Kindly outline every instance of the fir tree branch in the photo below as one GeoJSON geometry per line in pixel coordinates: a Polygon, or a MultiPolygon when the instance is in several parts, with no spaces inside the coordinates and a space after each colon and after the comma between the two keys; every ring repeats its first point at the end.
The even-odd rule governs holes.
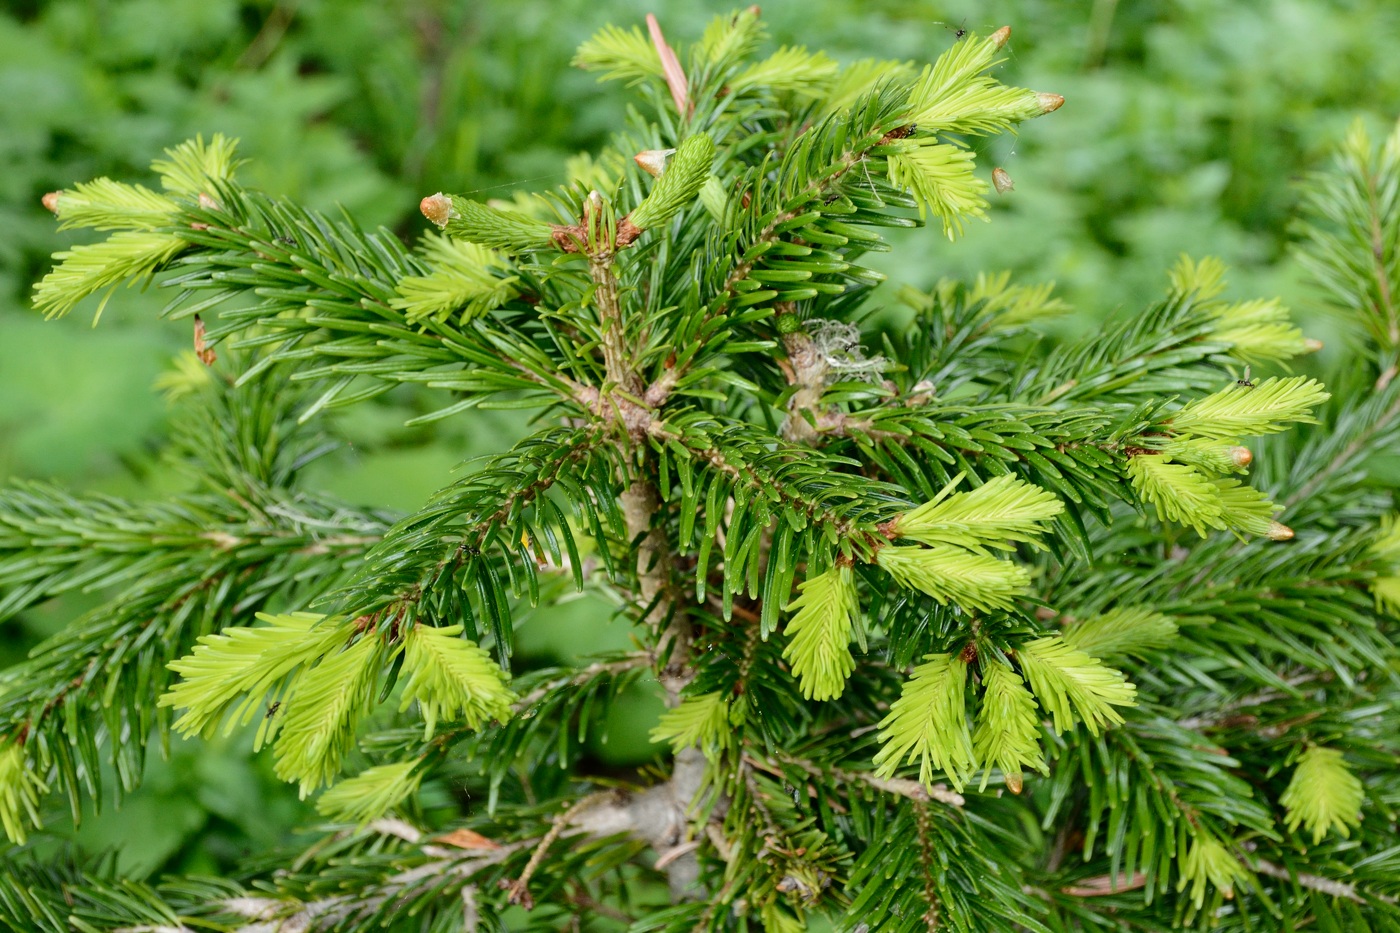
{"type": "Polygon", "coordinates": [[[611,791],[604,791],[585,796],[561,813],[553,822],[549,830],[534,848],[530,859],[517,879],[511,883],[508,889],[510,903],[521,905],[527,910],[532,909],[534,902],[529,893],[529,881],[543,861],[549,848],[559,837],[568,825],[578,817],[580,813],[614,796],[611,791]]]}
{"type": "MultiPolygon", "coordinates": [[[[360,560],[365,535],[332,545],[326,531],[240,519],[241,504],[203,496],[170,510],[183,524],[162,526],[170,548],[151,552],[148,560],[113,562],[110,553],[131,552],[120,540],[131,533],[148,542],[141,525],[109,511],[110,525],[103,544],[72,558],[59,558],[66,573],[49,577],[31,596],[52,595],[90,579],[92,569],[107,575],[119,587],[108,602],[73,622],[69,628],[40,645],[25,664],[8,670],[0,682],[0,720],[19,743],[29,745],[45,764],[54,756],[56,771],[76,810],[79,806],[79,773],[85,790],[96,791],[99,744],[109,741],[121,787],[129,791],[139,781],[145,745],[154,730],[169,729],[169,715],[149,704],[149,691],[162,692],[171,679],[165,665],[188,650],[198,636],[247,619],[276,594],[307,589],[299,580],[306,566],[322,567],[322,586],[334,580],[324,572],[328,559],[343,567],[360,560]],[[79,723],[92,741],[74,741],[79,735],[67,736],[71,723],[79,723]],[[78,713],[96,714],[96,722],[88,725],[78,713]]],[[[301,497],[296,507],[306,515],[337,519],[335,527],[344,527],[352,514],[337,504],[319,509],[311,499],[301,497]]],[[[106,498],[92,511],[127,509],[139,515],[143,509],[106,498]]],[[[364,515],[362,528],[382,527],[377,520],[364,515]]],[[[25,563],[33,566],[32,552],[19,551],[25,563]]]]}
{"type": "Polygon", "coordinates": [[[608,444],[596,424],[577,429],[553,429],[523,440],[511,451],[494,458],[482,470],[438,492],[423,509],[397,522],[367,555],[365,564],[350,582],[330,598],[344,615],[405,619],[409,616],[436,621],[466,617],[473,637],[478,612],[483,613],[503,662],[509,658],[511,640],[503,587],[497,570],[487,563],[490,553],[499,552],[518,591],[534,585],[547,546],[550,558],[559,561],[567,550],[577,586],[582,586],[581,559],[563,511],[545,494],[563,479],[567,497],[577,516],[588,518],[591,531],[599,540],[621,536],[623,519],[605,495],[594,502],[576,482],[584,475],[602,481],[602,489],[611,485],[612,462],[604,455],[608,444]],[[467,587],[445,591],[435,582],[465,572],[467,587]],[[476,591],[481,600],[477,610],[472,609],[466,592],[476,591]]]}
{"type": "Polygon", "coordinates": [[[1374,900],[1393,905],[1400,901],[1395,897],[1373,893],[1363,897],[1358,891],[1356,884],[1323,877],[1315,874],[1295,872],[1262,858],[1253,858],[1250,866],[1258,873],[1294,884],[1306,889],[1319,892],[1329,896],[1343,898],[1361,904],[1369,903],[1374,900]]]}
{"type": "MultiPolygon", "coordinates": [[[[771,752],[773,758],[785,764],[797,767],[815,777],[822,778],[830,777],[847,784],[862,784],[884,793],[919,802],[935,801],[953,807],[963,807],[966,801],[963,795],[948,789],[946,785],[940,783],[927,787],[917,780],[896,778],[883,778],[874,773],[822,766],[808,759],[780,751],[771,752]]],[[[753,766],[763,768],[778,776],[781,772],[772,760],[764,760],[746,753],[745,758],[753,766]]]]}
{"type": "Polygon", "coordinates": [[[1307,500],[1328,484],[1334,481],[1338,474],[1354,465],[1357,461],[1373,452],[1371,446],[1375,440],[1394,425],[1400,416],[1400,392],[1395,392],[1393,400],[1361,429],[1349,435],[1350,440],[1324,466],[1313,471],[1309,479],[1282,500],[1285,508],[1291,508],[1307,500]]]}
{"type": "MultiPolygon", "coordinates": [[[[746,424],[713,425],[720,429],[712,432],[694,424],[695,430],[681,432],[661,423],[652,427],[650,433],[658,439],[676,444],[696,460],[714,469],[734,482],[777,497],[781,502],[801,512],[812,521],[828,526],[838,537],[855,539],[868,544],[878,544],[872,521],[864,516],[876,511],[883,511],[899,501],[893,497],[894,488],[867,484],[867,500],[853,489],[840,496],[852,504],[838,509],[825,504],[827,483],[813,483],[804,476],[785,483],[773,467],[812,459],[812,452],[803,448],[779,446],[761,462],[745,455],[746,450],[759,451],[773,443],[762,441],[746,424]]],[[[833,466],[841,461],[832,459],[833,466]]]]}
{"type": "Polygon", "coordinates": [[[580,49],[578,63],[644,85],[652,117],[635,110],[608,154],[570,170],[569,185],[503,207],[440,194],[420,206],[448,235],[420,249],[237,186],[230,143],[188,144],[157,165],[164,193],[102,179],[49,197],[63,224],[113,231],[106,243],[75,249],[37,292],[54,312],[119,282],[155,275],[180,292],[167,311],[211,316],[204,350],[239,339],[240,398],[177,431],[176,442],[200,489],[155,506],[30,487],[0,494],[0,616],[64,593],[103,588],[115,599],[0,681],[0,711],[21,729],[0,742],[0,816],[13,836],[47,782],[93,796],[111,742],[120,784],[139,774],[141,744],[170,725],[140,694],[168,682],[169,654],[265,605],[323,599],[339,614],[308,640],[315,617],[298,615],[279,657],[229,647],[270,637],[250,628],[201,646],[183,690],[255,715],[286,663],[307,670],[307,708],[265,721],[264,736],[299,715],[307,727],[278,770],[313,785],[335,773],[379,684],[422,712],[416,727],[392,718],[362,744],[372,763],[320,799],[321,810],[352,822],[438,803],[419,788],[451,786],[466,822],[435,837],[398,818],[335,828],[256,888],[130,885],[94,871],[0,870],[0,924],[86,929],[476,927],[536,898],[535,926],[582,914],[666,932],[732,925],[789,931],[822,913],[894,933],[926,928],[1059,930],[1220,924],[1262,929],[1282,915],[1338,930],[1393,913],[1394,636],[1388,490],[1364,471],[1400,438],[1392,245],[1400,134],[1376,156],[1358,133],[1313,206],[1342,232],[1310,231],[1307,261],[1337,302],[1372,329],[1380,375],[1308,438],[1283,433],[1249,451],[1236,434],[1277,432],[1324,399],[1316,383],[1223,375],[1234,362],[1280,363],[1313,348],[1277,301],[1225,302],[1222,264],[1183,260],[1165,301],[1076,341],[1035,336],[1037,323],[1064,310],[1047,286],[1013,286],[1001,275],[904,295],[915,321],[868,358],[856,323],[879,275],[862,257],[885,246],[880,229],[933,215],[950,234],[986,207],[972,152],[947,136],[1004,130],[1063,101],[998,83],[987,74],[1010,31],[965,38],[923,73],[866,63],[838,72],[826,57],[788,46],[759,61],[756,12],[719,18],[687,60],[641,31],[605,30],[580,49]],[[542,430],[394,523],[297,490],[292,480],[320,442],[280,443],[295,421],[402,385],[449,395],[424,421],[483,405],[544,408],[565,426],[542,430]],[[637,629],[637,652],[519,676],[519,700],[477,640],[507,664],[518,602],[551,603],[592,569],[637,629]],[[676,752],[669,776],[587,776],[587,743],[649,667],[673,702],[652,732],[676,752]],[[1020,791],[1021,771],[1050,773],[1024,797],[928,787],[936,771],[1020,791]],[[279,402],[283,375],[327,380],[315,396],[279,402]],[[657,909],[634,894],[664,874],[673,904],[657,909]],[[1206,535],[1198,543],[1139,514],[1148,506],[1206,535]],[[1266,489],[1282,495],[1297,530],[1275,527],[1266,489]],[[914,858],[889,859],[889,839],[910,841],[914,858]],[[1212,527],[1275,538],[1239,545],[1212,527]],[[917,757],[922,782],[894,776],[917,757]]]}
{"type": "Polygon", "coordinates": [[[524,712],[530,710],[545,697],[567,687],[581,685],[599,677],[609,676],[649,666],[653,660],[648,654],[636,654],[611,662],[596,662],[558,678],[545,682],[517,699],[512,705],[514,712],[524,712]]]}

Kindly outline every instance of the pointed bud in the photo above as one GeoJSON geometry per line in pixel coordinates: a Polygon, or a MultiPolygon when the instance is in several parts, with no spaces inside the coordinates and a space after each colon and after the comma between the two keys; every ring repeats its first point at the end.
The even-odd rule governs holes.
{"type": "Polygon", "coordinates": [[[1316,352],[1323,349],[1324,345],[1323,341],[1313,338],[1304,338],[1303,345],[1306,352],[1316,352]]]}
{"type": "Polygon", "coordinates": [[[584,200],[581,221],[581,231],[586,239],[590,239],[589,231],[596,229],[600,217],[601,217],[604,204],[602,196],[597,190],[591,190],[584,200]]]}
{"type": "Polygon", "coordinates": [[[1270,540],[1277,541],[1284,541],[1294,539],[1295,533],[1293,529],[1276,521],[1271,521],[1266,535],[1270,540]]]}
{"type": "Polygon", "coordinates": [[[747,12],[755,18],[761,16],[761,8],[757,5],[752,5],[747,8],[747,12]]]}
{"type": "Polygon", "coordinates": [[[450,197],[439,192],[433,195],[423,198],[420,202],[420,210],[426,218],[440,228],[445,227],[455,214],[450,197]]]}
{"type": "Polygon", "coordinates": [[[1229,454],[1232,461],[1236,467],[1241,468],[1248,467],[1251,463],[1253,458],[1252,453],[1248,448],[1241,446],[1235,446],[1230,449],[1229,454]]]}
{"type": "Polygon", "coordinates": [[[215,351],[205,343],[205,325],[200,316],[196,313],[194,320],[193,341],[195,354],[205,366],[211,366],[216,362],[217,358],[215,351]]]}
{"type": "Polygon", "coordinates": [[[1014,183],[1010,175],[1001,167],[993,168],[992,177],[994,187],[998,194],[1003,194],[1014,189],[1014,183]]]}
{"type": "Polygon", "coordinates": [[[1004,773],[1005,786],[1013,794],[1018,795],[1022,792],[1023,786],[1023,774],[1018,772],[1004,773]]]}
{"type": "Polygon", "coordinates": [[[1036,95],[1043,115],[1059,110],[1065,100],[1063,96],[1057,94],[1041,92],[1036,95]]]}
{"type": "Polygon", "coordinates": [[[63,192],[61,191],[53,191],[44,195],[42,199],[42,203],[45,208],[57,216],[59,209],[59,200],[63,192]]]}
{"type": "Polygon", "coordinates": [[[212,211],[221,211],[222,207],[220,203],[211,196],[204,192],[200,192],[198,196],[198,203],[201,209],[212,211]]]}
{"type": "Polygon", "coordinates": [[[646,150],[635,155],[634,159],[641,168],[653,177],[660,177],[664,171],[668,157],[676,151],[673,147],[668,149],[646,150]]]}
{"type": "Polygon", "coordinates": [[[921,405],[925,404],[932,398],[935,393],[935,386],[930,380],[920,380],[911,388],[911,392],[907,401],[907,405],[921,405]]]}
{"type": "Polygon", "coordinates": [[[999,50],[1004,47],[1009,40],[1012,28],[1008,25],[1000,28],[989,37],[994,45],[994,48],[999,50]]]}

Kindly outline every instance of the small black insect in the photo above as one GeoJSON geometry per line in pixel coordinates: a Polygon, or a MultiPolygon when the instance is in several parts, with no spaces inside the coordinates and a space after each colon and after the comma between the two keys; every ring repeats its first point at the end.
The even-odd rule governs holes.
{"type": "Polygon", "coordinates": [[[1245,368],[1244,376],[1236,381],[1236,385],[1243,388],[1250,389],[1255,388],[1255,383],[1251,381],[1251,368],[1247,364],[1245,368]]]}
{"type": "Polygon", "coordinates": [[[885,145],[895,140],[905,139],[913,134],[917,128],[916,124],[911,123],[891,130],[880,139],[879,145],[885,145]]]}
{"type": "Polygon", "coordinates": [[[277,713],[281,705],[281,701],[275,701],[268,706],[265,716],[265,718],[269,719],[277,713]]]}
{"type": "Polygon", "coordinates": [[[297,240],[290,236],[284,235],[279,235],[274,238],[274,242],[283,245],[294,248],[298,246],[297,240]]]}

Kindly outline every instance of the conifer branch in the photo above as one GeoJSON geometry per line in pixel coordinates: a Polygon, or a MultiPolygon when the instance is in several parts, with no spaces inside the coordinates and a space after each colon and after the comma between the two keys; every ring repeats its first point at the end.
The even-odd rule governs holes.
{"type": "MultiPolygon", "coordinates": [[[[829,776],[849,785],[865,785],[885,793],[921,802],[930,800],[954,807],[962,807],[967,802],[964,797],[941,783],[928,787],[916,780],[893,778],[883,778],[872,772],[858,771],[836,768],[824,768],[809,760],[783,752],[775,752],[774,756],[779,762],[797,767],[815,777],[824,778],[829,776]]],[[[750,764],[771,770],[777,766],[772,763],[749,757],[750,764]]]]}
{"type": "Polygon", "coordinates": [[[1161,301],[1071,341],[1040,326],[1068,309],[1047,284],[1016,285],[1004,274],[898,293],[914,323],[883,335],[859,327],[886,228],[936,223],[950,237],[986,210],[986,171],[964,137],[1007,130],[1064,102],[993,77],[1010,31],[961,36],[930,66],[833,60],[795,45],[765,53],[756,9],[717,18],[694,47],[671,46],[658,27],[602,30],[580,48],[575,64],[642,87],[644,102],[604,153],[571,165],[566,185],[502,205],[439,192],[419,203],[436,232],[418,248],[239,185],[231,140],[192,141],[155,164],[160,189],[101,178],[46,197],[61,226],[102,230],[107,240],[73,249],[35,291],[40,309],[59,315],[125,281],[175,288],[166,314],[198,317],[200,362],[166,380],[189,411],[172,444],[195,489],[154,504],[16,484],[0,493],[0,618],[70,593],[102,590],[105,604],[0,679],[0,824],[13,839],[31,832],[54,786],[80,811],[111,761],[121,787],[135,786],[147,738],[259,721],[255,743],[272,743],[277,770],[339,821],[283,870],[248,882],[134,883],[93,862],[12,860],[0,874],[0,923],[44,930],[474,928],[535,901],[535,925],[584,914],[663,933],[732,925],[790,931],[831,918],[853,930],[1165,928],[1217,922],[1264,929],[1282,913],[1349,930],[1363,910],[1392,921],[1400,862],[1385,813],[1394,765],[1400,550],[1387,488],[1365,475],[1369,461],[1400,449],[1394,262],[1400,134],[1377,151],[1356,131],[1334,170],[1315,181],[1302,259],[1338,306],[1368,327],[1366,399],[1358,381],[1238,375],[1234,367],[1281,365],[1317,348],[1276,299],[1227,299],[1220,261],[1182,259],[1161,301]],[[415,426],[482,406],[538,409],[545,425],[399,517],[354,509],[299,487],[300,468],[330,446],[303,427],[325,409],[362,403],[393,388],[426,404],[415,426]],[[522,605],[553,605],[572,587],[606,594],[634,627],[635,650],[566,669],[509,670],[522,605]],[[588,776],[589,745],[647,671],[658,677],[670,707],[653,724],[663,770],[588,776]],[[449,829],[432,836],[412,823],[426,801],[449,829]],[[370,760],[340,781],[341,764],[357,749],[370,760]],[[910,841],[914,858],[889,859],[889,839],[910,841]]]}
{"type": "Polygon", "coordinates": [[[1389,895],[1370,893],[1363,897],[1355,884],[1308,873],[1297,873],[1262,858],[1253,858],[1250,865],[1257,873],[1298,885],[1306,889],[1319,892],[1332,897],[1344,898],[1359,904],[1366,904],[1374,900],[1387,904],[1397,904],[1397,898],[1389,895]]]}
{"type": "Polygon", "coordinates": [[[595,662],[583,668],[542,684],[515,700],[512,706],[513,712],[522,712],[530,710],[541,700],[550,694],[570,686],[578,686],[600,677],[618,674],[648,666],[652,660],[649,656],[640,654],[609,662],[595,662]]]}

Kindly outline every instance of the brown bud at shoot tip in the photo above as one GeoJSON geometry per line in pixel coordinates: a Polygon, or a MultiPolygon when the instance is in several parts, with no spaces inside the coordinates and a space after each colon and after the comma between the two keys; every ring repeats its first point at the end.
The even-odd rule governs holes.
{"type": "Polygon", "coordinates": [[[193,336],[194,351],[196,355],[204,365],[211,366],[216,362],[217,358],[215,351],[205,343],[205,325],[198,313],[193,318],[194,323],[193,336]]]}
{"type": "Polygon", "coordinates": [[[1040,606],[1035,609],[1034,614],[1035,618],[1040,621],[1047,622],[1057,617],[1057,612],[1050,607],[1040,606]]]}
{"type": "Polygon", "coordinates": [[[198,196],[198,203],[201,209],[212,211],[221,211],[222,207],[220,203],[211,196],[204,192],[200,192],[198,196]]]}
{"type": "Polygon", "coordinates": [[[747,12],[756,18],[761,16],[761,8],[757,5],[751,5],[747,8],[747,12]]]}
{"type": "Polygon", "coordinates": [[[1022,792],[1023,786],[1023,776],[1020,772],[1004,773],[1004,778],[1007,789],[1013,794],[1018,795],[1022,792]]]}
{"type": "Polygon", "coordinates": [[[1014,183],[1010,175],[1002,167],[997,167],[993,169],[992,176],[993,184],[995,189],[998,194],[1003,194],[1014,189],[1014,183]]]}
{"type": "Polygon", "coordinates": [[[1241,468],[1248,467],[1251,463],[1253,458],[1252,453],[1247,447],[1239,446],[1234,446],[1229,451],[1231,459],[1235,466],[1241,468]]]}
{"type": "Polygon", "coordinates": [[[420,210],[427,219],[439,227],[444,227],[454,215],[451,198],[439,192],[433,195],[423,198],[420,202],[420,210]]]}
{"type": "Polygon", "coordinates": [[[1323,341],[1313,338],[1305,338],[1303,344],[1306,352],[1316,352],[1320,350],[1324,347],[1323,341]]]}
{"type": "Polygon", "coordinates": [[[653,177],[660,177],[665,169],[668,157],[676,151],[673,147],[668,149],[646,150],[635,154],[634,159],[641,168],[653,177]]]}
{"type": "Polygon", "coordinates": [[[1065,100],[1063,96],[1057,94],[1041,92],[1037,94],[1038,100],[1042,109],[1040,113],[1047,114],[1056,111],[1062,106],[1065,100]]]}
{"type": "Polygon", "coordinates": [[[990,36],[995,48],[999,50],[1004,47],[1009,40],[1012,28],[1008,25],[1000,28],[990,36]]]}
{"type": "Polygon", "coordinates": [[[1266,534],[1269,539],[1275,541],[1284,541],[1294,539],[1295,533],[1293,529],[1276,521],[1271,521],[1269,528],[1266,534]]]}
{"type": "Polygon", "coordinates": [[[42,199],[42,203],[45,208],[57,216],[59,209],[59,200],[63,191],[53,191],[44,195],[42,199]]]}

